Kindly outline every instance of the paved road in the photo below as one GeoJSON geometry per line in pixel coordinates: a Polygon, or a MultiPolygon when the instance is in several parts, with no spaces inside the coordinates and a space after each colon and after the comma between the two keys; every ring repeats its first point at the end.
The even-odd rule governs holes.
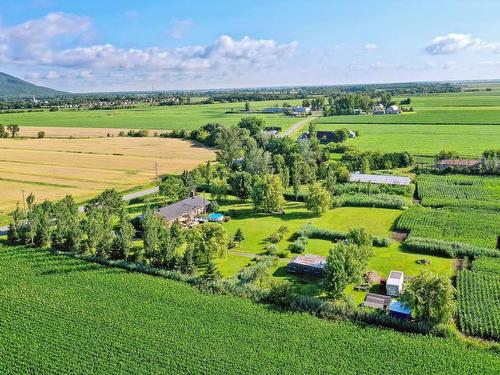
{"type": "MultiPolygon", "coordinates": [[[[148,189],[131,193],[123,195],[123,197],[122,197],[124,201],[129,201],[129,200],[145,196],[157,193],[160,189],[158,187],[154,187],[149,189],[148,189]]],[[[8,226],[1,226],[0,229],[0,236],[2,235],[6,235],[8,231],[8,226]]],[[[79,209],[80,212],[83,212],[84,208],[84,206],[80,206],[79,209]]]]}

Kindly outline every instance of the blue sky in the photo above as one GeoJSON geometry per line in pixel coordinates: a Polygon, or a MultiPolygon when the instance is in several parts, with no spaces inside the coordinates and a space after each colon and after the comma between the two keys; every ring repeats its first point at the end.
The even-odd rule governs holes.
{"type": "Polygon", "coordinates": [[[46,0],[16,1],[0,0],[0,70],[34,82],[67,91],[105,91],[130,90],[208,88],[335,84],[432,80],[500,79],[500,26],[497,20],[500,9],[500,2],[484,0],[480,2],[462,1],[313,1],[140,1],[68,1],[46,0]]]}

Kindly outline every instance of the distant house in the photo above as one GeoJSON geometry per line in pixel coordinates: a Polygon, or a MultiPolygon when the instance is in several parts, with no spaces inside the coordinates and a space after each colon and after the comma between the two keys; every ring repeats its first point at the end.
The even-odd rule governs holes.
{"type": "Polygon", "coordinates": [[[322,143],[326,143],[333,142],[335,138],[335,136],[334,132],[330,131],[317,131],[316,134],[317,139],[322,143]]]}
{"type": "Polygon", "coordinates": [[[303,133],[298,137],[298,141],[303,141],[309,139],[309,134],[307,133],[303,133]]]}
{"type": "Polygon", "coordinates": [[[351,130],[349,130],[349,138],[355,138],[356,136],[356,132],[351,130]]]}
{"type": "Polygon", "coordinates": [[[386,282],[386,289],[387,295],[395,297],[398,297],[401,293],[403,289],[404,277],[404,273],[401,271],[391,271],[388,278],[386,282]]]}
{"type": "Polygon", "coordinates": [[[274,135],[276,135],[281,131],[281,127],[266,127],[265,129],[264,127],[263,133],[270,135],[276,136],[274,135]]]}
{"type": "Polygon", "coordinates": [[[354,115],[361,115],[365,114],[363,110],[364,109],[359,108],[355,108],[353,112],[354,115]]]}
{"type": "Polygon", "coordinates": [[[377,115],[381,115],[385,114],[385,109],[383,104],[379,103],[373,107],[372,114],[377,115]]]}
{"type": "Polygon", "coordinates": [[[442,159],[444,160],[439,160],[436,165],[437,168],[441,170],[443,169],[450,168],[462,168],[479,169],[483,163],[482,160],[476,159],[442,159]]]}
{"type": "Polygon", "coordinates": [[[287,108],[281,107],[270,107],[263,109],[262,112],[267,113],[283,113],[287,111],[287,108]]]}
{"type": "Polygon", "coordinates": [[[388,310],[390,315],[393,317],[405,320],[411,320],[411,308],[397,300],[396,301],[392,301],[389,305],[388,310]]]}
{"type": "Polygon", "coordinates": [[[311,109],[310,107],[298,106],[293,106],[292,105],[291,110],[292,115],[296,116],[305,115],[311,111],[311,109]]]}
{"type": "Polygon", "coordinates": [[[287,271],[293,273],[298,273],[308,275],[318,276],[322,276],[324,269],[326,265],[326,257],[310,254],[306,254],[302,255],[299,255],[291,259],[287,266],[287,271]]]}
{"type": "Polygon", "coordinates": [[[160,208],[156,210],[156,213],[164,219],[167,223],[171,223],[175,221],[186,221],[191,220],[202,214],[206,213],[210,206],[210,202],[207,200],[197,195],[192,196],[169,205],[160,208]]]}
{"type": "Polygon", "coordinates": [[[386,295],[382,295],[373,293],[367,293],[365,297],[365,299],[362,304],[363,307],[367,307],[385,310],[388,307],[392,300],[392,297],[386,295]]]}
{"type": "Polygon", "coordinates": [[[349,182],[357,182],[378,184],[399,185],[403,185],[405,186],[410,184],[411,180],[409,177],[405,176],[380,175],[364,174],[357,172],[351,174],[349,178],[349,182]]]}
{"type": "Polygon", "coordinates": [[[385,109],[385,113],[388,114],[399,114],[401,113],[401,109],[396,105],[392,105],[390,106],[389,106],[385,109]]]}

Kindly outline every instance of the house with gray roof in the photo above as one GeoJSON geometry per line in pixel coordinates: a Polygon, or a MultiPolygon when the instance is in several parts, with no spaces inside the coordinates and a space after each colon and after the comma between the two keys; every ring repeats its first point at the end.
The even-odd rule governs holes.
{"type": "Polygon", "coordinates": [[[291,259],[287,266],[287,271],[293,273],[297,273],[316,276],[322,276],[326,265],[326,257],[312,254],[302,254],[304,255],[299,255],[291,259]]]}
{"type": "Polygon", "coordinates": [[[193,219],[207,212],[210,206],[210,201],[207,200],[197,195],[194,195],[177,202],[160,208],[156,210],[156,213],[164,219],[167,223],[171,223],[175,221],[184,221],[193,219]]]}

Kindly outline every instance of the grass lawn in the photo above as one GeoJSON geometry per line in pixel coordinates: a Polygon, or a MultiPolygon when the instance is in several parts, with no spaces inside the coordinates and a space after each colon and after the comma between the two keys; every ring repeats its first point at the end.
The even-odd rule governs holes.
{"type": "Polygon", "coordinates": [[[214,262],[218,269],[221,273],[223,277],[231,277],[236,275],[242,269],[252,263],[252,258],[250,257],[230,254],[225,258],[221,258],[214,260],[214,262]]]}
{"type": "MultiPolygon", "coordinates": [[[[140,106],[127,109],[105,110],[62,110],[55,112],[46,111],[40,112],[5,113],[0,114],[0,123],[9,124],[13,123],[23,126],[77,127],[152,129],[196,129],[207,123],[219,123],[226,126],[236,125],[241,118],[247,116],[256,116],[264,119],[269,126],[280,126],[284,130],[301,119],[287,117],[282,114],[249,114],[241,112],[231,113],[226,112],[244,110],[245,102],[240,103],[232,103],[197,105],[161,106],[140,106]]],[[[251,110],[257,110],[276,105],[282,106],[282,102],[268,101],[250,102],[251,110]]],[[[290,100],[289,104],[299,104],[301,100],[290,100]]]]}

